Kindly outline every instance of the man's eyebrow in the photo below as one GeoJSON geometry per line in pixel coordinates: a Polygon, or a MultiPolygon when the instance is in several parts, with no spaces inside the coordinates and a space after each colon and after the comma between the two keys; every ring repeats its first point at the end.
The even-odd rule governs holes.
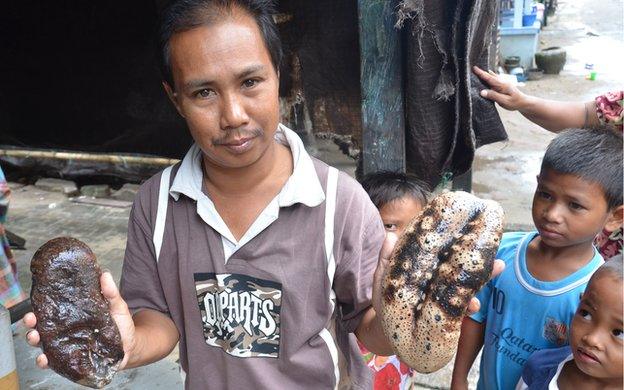
{"type": "Polygon", "coordinates": [[[252,65],[246,68],[240,72],[237,76],[238,79],[242,79],[247,77],[252,74],[265,69],[265,66],[262,64],[258,64],[256,65],[252,65]]]}
{"type": "MultiPolygon", "coordinates": [[[[215,81],[207,79],[195,79],[184,83],[183,85],[185,89],[190,90],[195,89],[201,87],[207,87],[215,84],[215,81]]],[[[252,65],[244,69],[236,75],[236,78],[240,80],[245,78],[252,74],[265,69],[265,66],[262,64],[258,64],[256,65],[252,65]]]]}
{"type": "Polygon", "coordinates": [[[191,80],[183,84],[184,88],[189,90],[201,87],[205,87],[214,84],[214,81],[210,80],[206,80],[198,79],[196,80],[191,80]]]}

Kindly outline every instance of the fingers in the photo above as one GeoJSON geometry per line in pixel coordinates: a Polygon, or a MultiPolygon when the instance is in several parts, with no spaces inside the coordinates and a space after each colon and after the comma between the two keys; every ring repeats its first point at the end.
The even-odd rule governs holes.
{"type": "Polygon", "coordinates": [[[499,80],[494,72],[490,71],[487,72],[483,70],[476,66],[473,66],[473,72],[484,82],[492,88],[500,86],[502,84],[499,80]]]}
{"type": "Polygon", "coordinates": [[[101,288],[102,293],[109,302],[110,311],[112,315],[119,314],[125,314],[129,311],[125,302],[122,298],[112,276],[110,272],[106,271],[107,272],[103,272],[100,278],[101,288]]]}
{"type": "Polygon", "coordinates": [[[387,261],[390,257],[398,239],[398,237],[395,233],[391,232],[388,232],[384,241],[380,254],[380,259],[387,261]]]}
{"type": "MultiPolygon", "coordinates": [[[[495,259],[490,277],[490,278],[494,278],[501,274],[505,268],[505,262],[499,259],[495,259]]],[[[476,298],[473,297],[469,303],[467,310],[468,314],[469,315],[473,314],[479,311],[480,307],[480,301],[476,298]]]]}
{"type": "Polygon", "coordinates": [[[469,303],[467,310],[469,315],[473,314],[479,311],[480,307],[480,301],[476,298],[473,297],[469,303]]]}
{"type": "Polygon", "coordinates": [[[491,274],[491,278],[494,278],[501,274],[505,268],[505,264],[503,260],[497,259],[496,259],[493,264],[493,269],[491,274]]]}
{"type": "Polygon", "coordinates": [[[35,328],[36,324],[36,318],[33,312],[29,312],[25,314],[23,318],[23,321],[26,327],[31,328],[35,328]]]}
{"type": "Polygon", "coordinates": [[[30,329],[26,334],[26,339],[29,345],[33,346],[34,347],[38,346],[40,342],[40,336],[37,330],[33,329],[30,329]]]}
{"type": "Polygon", "coordinates": [[[373,305],[377,311],[381,309],[381,299],[380,297],[382,280],[383,278],[391,255],[398,238],[396,234],[389,231],[386,236],[380,252],[379,262],[374,273],[373,284],[373,305]]]}
{"type": "Polygon", "coordinates": [[[42,369],[47,369],[48,367],[48,360],[45,354],[41,354],[37,356],[36,361],[37,366],[41,368],[42,369]]]}
{"type": "Polygon", "coordinates": [[[480,92],[480,96],[493,101],[502,105],[504,105],[509,97],[507,94],[501,93],[498,92],[491,89],[487,89],[485,90],[481,90],[480,92]]]}

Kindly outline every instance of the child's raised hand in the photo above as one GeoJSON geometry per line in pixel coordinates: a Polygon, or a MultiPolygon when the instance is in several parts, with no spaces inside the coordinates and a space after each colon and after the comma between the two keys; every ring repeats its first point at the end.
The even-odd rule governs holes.
{"type": "Polygon", "coordinates": [[[497,103],[502,107],[508,110],[518,110],[522,111],[527,100],[527,96],[521,92],[518,88],[509,83],[502,80],[498,75],[491,71],[487,72],[474,65],[473,72],[491,89],[485,89],[480,92],[481,96],[497,103]]]}

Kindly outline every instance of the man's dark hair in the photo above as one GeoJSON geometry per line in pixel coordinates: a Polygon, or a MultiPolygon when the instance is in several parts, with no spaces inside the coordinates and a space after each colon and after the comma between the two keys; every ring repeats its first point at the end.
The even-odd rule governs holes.
{"type": "Polygon", "coordinates": [[[593,182],[601,186],[607,203],[610,210],[623,204],[623,141],[622,134],[607,128],[597,128],[595,129],[569,129],[559,134],[549,145],[545,153],[541,167],[542,171],[549,169],[560,173],[573,175],[589,182],[593,182]]]}
{"type": "Polygon", "coordinates": [[[283,53],[280,39],[277,27],[273,19],[275,8],[272,0],[178,0],[169,4],[163,12],[160,22],[158,34],[159,50],[159,64],[163,79],[173,87],[173,82],[171,70],[169,43],[172,36],[176,33],[189,30],[204,25],[208,25],[222,19],[236,9],[242,10],[254,18],[258,26],[263,39],[269,52],[275,71],[279,71],[283,53]]]}
{"type": "Polygon", "coordinates": [[[429,194],[429,188],[427,184],[410,174],[388,171],[381,171],[365,175],[361,182],[364,189],[368,194],[372,202],[378,209],[391,202],[406,196],[411,196],[424,206],[427,202],[427,198],[429,194]]]}

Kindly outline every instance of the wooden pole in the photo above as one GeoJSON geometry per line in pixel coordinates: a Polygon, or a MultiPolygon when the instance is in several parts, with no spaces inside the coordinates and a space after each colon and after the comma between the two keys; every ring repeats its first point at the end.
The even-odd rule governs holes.
{"type": "Polygon", "coordinates": [[[63,152],[35,150],[13,149],[0,149],[0,157],[27,158],[47,159],[56,160],[68,160],[90,162],[97,162],[113,164],[131,165],[166,166],[173,165],[180,160],[157,157],[135,156],[112,154],[82,153],[83,152],[63,152]]]}
{"type": "Polygon", "coordinates": [[[359,39],[360,45],[360,80],[362,99],[362,158],[364,174],[380,170],[405,171],[405,123],[404,106],[402,56],[400,31],[395,26],[398,0],[358,0],[359,39]]]}

